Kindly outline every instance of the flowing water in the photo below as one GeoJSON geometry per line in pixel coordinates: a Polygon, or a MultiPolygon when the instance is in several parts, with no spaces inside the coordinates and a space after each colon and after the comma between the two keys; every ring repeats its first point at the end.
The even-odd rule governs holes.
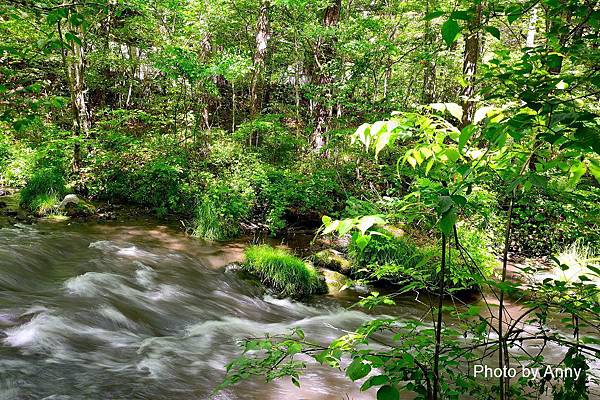
{"type": "Polygon", "coordinates": [[[240,351],[235,339],[285,331],[294,326],[302,327],[313,339],[325,341],[335,338],[369,318],[367,314],[344,309],[351,299],[322,296],[307,304],[277,299],[264,294],[260,287],[223,266],[240,258],[242,245],[238,243],[212,245],[188,238],[172,229],[141,224],[60,224],[21,225],[0,230],[0,399],[187,399],[224,398],[248,399],[321,398],[373,398],[373,392],[361,393],[337,371],[318,367],[303,378],[301,389],[297,389],[287,380],[269,384],[259,382],[245,383],[217,394],[211,392],[224,376],[224,365],[240,351]]]}
{"type": "MultiPolygon", "coordinates": [[[[244,383],[215,394],[213,390],[223,377],[225,364],[239,353],[236,339],[272,333],[282,333],[295,326],[302,327],[310,339],[328,342],[372,317],[364,313],[347,309],[357,299],[357,293],[345,291],[342,296],[317,296],[305,303],[276,299],[264,293],[260,286],[224,266],[240,259],[245,242],[210,244],[189,238],[174,229],[149,222],[117,223],[108,224],[46,223],[0,228],[0,399],[258,399],[373,399],[374,391],[361,392],[338,371],[314,365],[302,379],[299,390],[286,379],[267,384],[258,380],[244,383]]],[[[427,309],[408,297],[393,308],[393,315],[404,319],[421,317],[427,309]]]]}

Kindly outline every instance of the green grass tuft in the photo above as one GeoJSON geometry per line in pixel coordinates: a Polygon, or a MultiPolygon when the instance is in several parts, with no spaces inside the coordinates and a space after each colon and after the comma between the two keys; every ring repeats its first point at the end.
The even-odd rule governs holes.
{"type": "Polygon", "coordinates": [[[220,221],[216,211],[216,208],[211,200],[207,196],[200,204],[197,209],[194,223],[195,223],[193,234],[194,236],[208,240],[223,240],[228,238],[229,234],[220,221]]]}
{"type": "Polygon", "coordinates": [[[313,294],[326,292],[326,287],[318,272],[314,267],[286,251],[281,249],[277,249],[267,245],[261,245],[259,246],[251,246],[245,250],[246,262],[244,266],[246,270],[258,276],[263,283],[278,291],[281,296],[302,297],[313,294]]]}
{"type": "Polygon", "coordinates": [[[57,194],[51,193],[53,194],[41,194],[33,198],[29,204],[29,208],[37,215],[40,216],[61,215],[61,213],[57,207],[59,205],[60,201],[56,195],[57,194]]]}
{"type": "Polygon", "coordinates": [[[20,205],[28,208],[36,212],[43,208],[49,210],[49,206],[54,205],[62,199],[67,192],[65,184],[64,178],[60,172],[54,169],[41,169],[34,173],[19,194],[20,205]]]}

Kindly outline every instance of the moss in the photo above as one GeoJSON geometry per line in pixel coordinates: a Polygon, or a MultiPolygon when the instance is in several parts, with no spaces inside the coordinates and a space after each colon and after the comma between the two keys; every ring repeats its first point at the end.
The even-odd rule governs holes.
{"type": "Polygon", "coordinates": [[[299,258],[282,249],[277,249],[267,245],[262,245],[258,246],[251,246],[245,250],[246,261],[243,267],[248,271],[258,276],[264,284],[276,290],[281,296],[302,297],[318,293],[325,293],[327,289],[318,271],[311,265],[299,258]]]}
{"type": "Polygon", "coordinates": [[[345,258],[341,253],[335,250],[331,249],[326,249],[316,253],[311,257],[315,265],[345,274],[349,274],[351,271],[351,265],[350,261],[345,258]]]}

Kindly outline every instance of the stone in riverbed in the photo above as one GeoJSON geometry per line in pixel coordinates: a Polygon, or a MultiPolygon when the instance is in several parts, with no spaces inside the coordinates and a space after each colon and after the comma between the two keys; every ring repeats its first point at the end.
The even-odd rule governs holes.
{"type": "Polygon", "coordinates": [[[320,271],[323,276],[329,293],[334,295],[338,293],[350,285],[351,281],[347,276],[335,271],[330,270],[325,268],[321,268],[320,271]]]}
{"type": "Polygon", "coordinates": [[[351,270],[351,265],[350,261],[345,258],[342,253],[333,249],[325,249],[314,254],[312,257],[314,264],[320,267],[339,272],[343,274],[349,274],[351,270]]]}
{"type": "Polygon", "coordinates": [[[83,217],[92,215],[96,212],[96,208],[91,204],[81,199],[75,194],[67,194],[58,206],[58,209],[62,211],[67,215],[73,217],[83,217]]]}

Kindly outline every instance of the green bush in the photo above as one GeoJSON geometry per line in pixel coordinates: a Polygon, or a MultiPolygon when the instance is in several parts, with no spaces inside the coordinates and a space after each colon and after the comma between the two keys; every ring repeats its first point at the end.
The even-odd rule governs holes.
{"type": "Polygon", "coordinates": [[[395,237],[382,230],[379,235],[372,235],[367,246],[362,251],[356,241],[358,234],[353,235],[349,248],[349,255],[355,267],[355,272],[359,274],[367,273],[368,277],[398,283],[415,280],[420,280],[427,283],[432,279],[431,275],[434,268],[433,260],[436,252],[430,247],[418,247],[414,241],[407,237],[395,237]]]}
{"type": "Polygon", "coordinates": [[[146,143],[130,141],[128,150],[123,149],[113,150],[107,145],[99,147],[88,186],[91,195],[101,199],[119,202],[124,202],[152,208],[158,216],[162,217],[169,213],[184,214],[193,210],[194,201],[194,191],[189,181],[187,155],[169,143],[150,142],[146,143]]]}
{"type": "Polygon", "coordinates": [[[258,276],[264,284],[274,289],[282,296],[301,297],[313,294],[326,292],[326,287],[317,270],[313,267],[302,260],[281,249],[277,249],[267,245],[262,245],[258,246],[251,246],[245,250],[246,261],[243,267],[248,271],[258,276]]]}
{"type": "Polygon", "coordinates": [[[193,232],[194,236],[210,240],[224,240],[240,235],[240,222],[251,219],[255,200],[255,192],[250,182],[238,176],[212,180],[209,184],[196,209],[193,232]]]}
{"type": "Polygon", "coordinates": [[[61,200],[67,192],[63,175],[55,169],[41,169],[34,173],[20,192],[20,205],[37,212],[40,211],[35,207],[47,206],[53,199],[55,202],[61,200]]]}
{"type": "Polygon", "coordinates": [[[257,178],[258,203],[264,208],[264,221],[269,227],[272,234],[276,234],[286,226],[290,219],[300,220],[306,223],[320,221],[321,216],[325,214],[331,214],[339,201],[338,197],[339,185],[335,179],[335,171],[318,169],[313,171],[296,171],[289,169],[267,169],[265,173],[257,178]]]}
{"type": "MultiPolygon", "coordinates": [[[[477,286],[482,277],[488,278],[494,273],[494,268],[498,262],[491,250],[491,245],[489,237],[482,231],[475,229],[458,226],[457,231],[459,242],[463,248],[462,254],[455,249],[454,241],[451,241],[451,246],[449,254],[450,265],[449,282],[455,287],[463,287],[467,288],[477,286]]],[[[436,262],[440,262],[441,256],[436,259],[436,262]]]]}
{"type": "MultiPolygon", "coordinates": [[[[349,254],[358,273],[365,273],[369,276],[378,279],[398,283],[418,280],[428,287],[433,286],[436,280],[441,261],[441,251],[439,243],[431,243],[420,247],[409,237],[397,237],[382,231],[377,235],[373,235],[365,248],[361,250],[356,242],[358,235],[354,235],[349,247],[349,254]]],[[[456,250],[453,240],[447,259],[448,264],[447,285],[456,288],[468,288],[477,286],[482,275],[488,278],[493,272],[496,259],[490,250],[490,243],[486,235],[477,230],[457,229],[460,242],[464,249],[462,254],[456,250]]]]}
{"type": "Polygon", "coordinates": [[[272,114],[265,114],[256,119],[243,123],[239,126],[234,134],[234,138],[239,142],[244,143],[258,153],[261,159],[269,163],[278,164],[289,163],[294,157],[296,150],[302,146],[303,142],[302,138],[293,135],[281,124],[282,115],[272,114]]]}
{"type": "Polygon", "coordinates": [[[589,186],[581,185],[576,190],[560,192],[554,192],[550,189],[545,190],[533,188],[529,194],[516,201],[513,211],[512,235],[513,239],[513,251],[529,255],[548,255],[581,238],[593,246],[600,246],[600,234],[598,228],[600,221],[600,215],[597,210],[600,203],[600,188],[589,186]]]}

